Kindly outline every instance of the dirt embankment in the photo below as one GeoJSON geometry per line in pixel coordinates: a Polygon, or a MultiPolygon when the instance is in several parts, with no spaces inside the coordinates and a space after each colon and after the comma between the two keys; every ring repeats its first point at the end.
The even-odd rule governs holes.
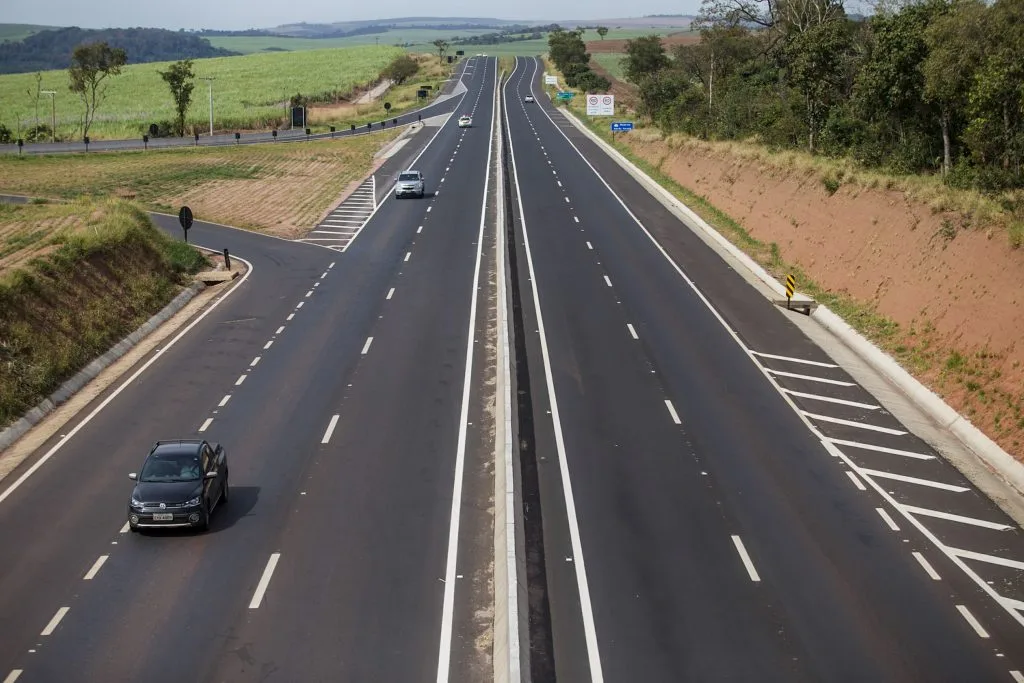
{"type": "Polygon", "coordinates": [[[1004,225],[982,222],[970,213],[954,212],[878,183],[853,183],[825,175],[819,170],[786,163],[769,155],[741,154],[727,144],[641,138],[628,141],[635,153],[736,220],[757,240],[778,245],[783,261],[796,264],[824,289],[845,294],[899,324],[877,340],[911,371],[1018,459],[1024,459],[1024,343],[1018,343],[1024,334],[1024,249],[1013,249],[1004,225]]]}

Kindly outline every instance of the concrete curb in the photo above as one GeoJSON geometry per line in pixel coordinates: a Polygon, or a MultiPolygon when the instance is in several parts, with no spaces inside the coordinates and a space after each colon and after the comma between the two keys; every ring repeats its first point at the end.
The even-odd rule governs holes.
{"type": "Polygon", "coordinates": [[[207,287],[202,282],[194,282],[177,296],[159,312],[129,335],[62,384],[58,389],[14,423],[0,433],[0,453],[14,443],[44,418],[65,402],[108,367],[123,356],[153,331],[179,311],[201,291],[207,287]]]}
{"type": "MultiPolygon", "coordinates": [[[[867,364],[905,394],[919,409],[939,426],[954,435],[958,441],[1019,494],[1024,495],[1024,466],[903,368],[894,360],[825,306],[821,305],[810,315],[816,322],[835,336],[867,364]]],[[[596,143],[615,161],[667,208],[678,216],[685,216],[684,223],[701,231],[747,269],[770,290],[784,296],[784,287],[751,258],[730,242],[699,216],[609,144],[591,131],[576,117],[564,108],[558,108],[559,112],[574,126],[596,143]]]]}

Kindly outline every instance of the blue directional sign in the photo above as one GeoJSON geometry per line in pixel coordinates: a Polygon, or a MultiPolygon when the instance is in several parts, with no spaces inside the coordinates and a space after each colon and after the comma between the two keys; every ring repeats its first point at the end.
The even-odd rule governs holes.
{"type": "Polygon", "coordinates": [[[614,132],[620,132],[629,131],[633,130],[634,126],[634,122],[611,122],[611,130],[614,132]]]}
{"type": "Polygon", "coordinates": [[[575,93],[566,91],[561,91],[557,93],[557,98],[561,100],[570,100],[574,97],[575,93]]]}

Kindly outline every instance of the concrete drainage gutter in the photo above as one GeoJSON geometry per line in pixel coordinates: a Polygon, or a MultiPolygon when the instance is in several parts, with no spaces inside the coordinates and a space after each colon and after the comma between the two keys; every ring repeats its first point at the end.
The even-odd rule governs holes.
{"type": "MultiPolygon", "coordinates": [[[[1024,465],[1009,454],[904,369],[890,356],[886,354],[824,305],[817,305],[810,317],[840,340],[868,365],[902,391],[918,408],[938,425],[953,434],[960,443],[999,476],[1019,494],[1024,495],[1024,465]]],[[[610,145],[591,131],[575,115],[559,107],[559,112],[574,126],[598,145],[653,196],[685,224],[704,233],[704,237],[745,267],[764,286],[756,288],[775,302],[785,298],[785,288],[761,266],[729,241],[699,216],[610,145]]]]}

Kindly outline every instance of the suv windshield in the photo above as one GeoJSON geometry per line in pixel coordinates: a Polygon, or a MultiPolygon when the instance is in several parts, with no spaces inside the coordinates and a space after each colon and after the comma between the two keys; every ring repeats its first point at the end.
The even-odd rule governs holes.
{"type": "Polygon", "coordinates": [[[414,172],[409,173],[401,173],[399,177],[399,181],[419,181],[419,174],[414,172]]]}
{"type": "Polygon", "coordinates": [[[140,476],[140,482],[183,482],[196,481],[201,478],[201,466],[199,454],[178,451],[164,453],[154,452],[145,463],[140,476]]]}

